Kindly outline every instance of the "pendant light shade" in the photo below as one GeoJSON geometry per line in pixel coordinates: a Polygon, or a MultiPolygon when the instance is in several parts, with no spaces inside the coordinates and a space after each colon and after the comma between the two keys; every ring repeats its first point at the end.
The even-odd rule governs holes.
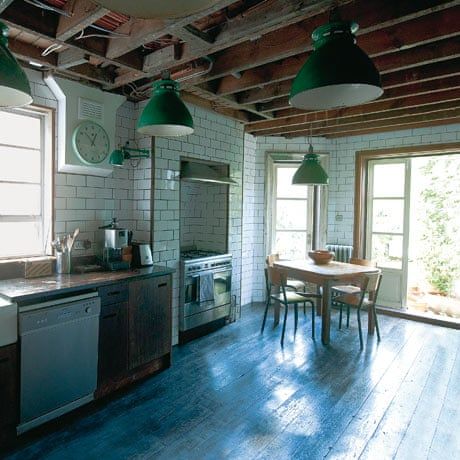
{"type": "Polygon", "coordinates": [[[132,17],[148,19],[175,18],[187,16],[193,13],[203,10],[218,2],[215,0],[136,0],[132,1],[120,0],[94,0],[98,3],[110,10],[125,14],[132,17]]]}
{"type": "Polygon", "coordinates": [[[149,102],[143,111],[137,125],[137,131],[142,134],[154,136],[181,136],[193,133],[194,129],[192,116],[184,103],[180,98],[179,93],[179,87],[178,83],[168,78],[154,82],[153,93],[149,102]]]}
{"type": "Polygon", "coordinates": [[[32,101],[30,85],[26,75],[8,48],[8,27],[4,24],[0,22],[0,107],[18,107],[30,104],[32,101]]]}
{"type": "Polygon", "coordinates": [[[344,21],[334,21],[317,28],[312,35],[314,50],[297,75],[292,85],[290,96],[290,104],[294,107],[302,109],[326,109],[358,105],[378,98],[383,92],[379,73],[372,61],[356,44],[355,34],[359,27],[356,23],[344,21]]]}
{"type": "Polygon", "coordinates": [[[327,174],[324,169],[321,165],[319,160],[319,156],[313,152],[313,148],[310,143],[308,154],[305,155],[301,165],[295,173],[292,180],[292,185],[327,185],[329,180],[327,174]]]}
{"type": "Polygon", "coordinates": [[[111,154],[109,160],[109,162],[112,166],[116,166],[120,167],[123,165],[124,159],[124,155],[122,150],[120,149],[115,149],[111,154]]]}

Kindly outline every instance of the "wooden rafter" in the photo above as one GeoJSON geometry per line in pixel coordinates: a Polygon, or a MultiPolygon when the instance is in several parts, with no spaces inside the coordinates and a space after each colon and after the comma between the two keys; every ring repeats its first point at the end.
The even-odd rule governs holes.
{"type": "Polygon", "coordinates": [[[61,16],[57,26],[56,39],[64,41],[76,34],[106,15],[110,11],[89,0],[69,0],[65,5],[64,10],[70,14],[70,16],[61,16]]]}

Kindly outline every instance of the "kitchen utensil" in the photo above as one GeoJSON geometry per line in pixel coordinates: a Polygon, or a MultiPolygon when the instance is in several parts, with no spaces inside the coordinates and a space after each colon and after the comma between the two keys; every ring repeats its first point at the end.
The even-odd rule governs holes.
{"type": "Polygon", "coordinates": [[[71,271],[71,252],[67,250],[66,250],[62,252],[56,252],[56,272],[59,274],[69,274],[71,271]]]}

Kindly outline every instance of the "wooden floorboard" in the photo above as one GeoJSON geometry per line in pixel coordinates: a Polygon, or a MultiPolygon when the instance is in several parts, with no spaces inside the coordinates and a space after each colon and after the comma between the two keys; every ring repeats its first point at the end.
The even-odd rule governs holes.
{"type": "Polygon", "coordinates": [[[316,326],[317,340],[311,340],[311,318],[301,314],[297,334],[293,330],[293,315],[289,315],[284,348],[279,343],[281,327],[273,328],[270,318],[262,335],[260,329],[263,310],[259,304],[244,309],[241,320],[207,336],[174,349],[172,367],[159,375],[150,378],[111,398],[64,417],[22,437],[13,451],[4,454],[6,459],[239,459],[400,458],[435,459],[460,458],[460,448],[457,433],[460,422],[460,334],[454,330],[381,315],[382,342],[378,343],[375,336],[368,336],[364,349],[360,350],[355,317],[349,329],[337,330],[338,318],[334,311],[332,320],[331,345],[323,346],[320,339],[320,319],[316,326]]]}

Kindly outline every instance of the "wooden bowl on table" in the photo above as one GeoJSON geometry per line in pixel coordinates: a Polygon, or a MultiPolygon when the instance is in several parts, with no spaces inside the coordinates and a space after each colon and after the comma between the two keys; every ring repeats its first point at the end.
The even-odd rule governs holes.
{"type": "Polygon", "coordinates": [[[327,250],[315,250],[313,251],[309,251],[308,254],[315,264],[319,265],[323,265],[327,264],[333,260],[335,256],[335,253],[327,250]]]}

